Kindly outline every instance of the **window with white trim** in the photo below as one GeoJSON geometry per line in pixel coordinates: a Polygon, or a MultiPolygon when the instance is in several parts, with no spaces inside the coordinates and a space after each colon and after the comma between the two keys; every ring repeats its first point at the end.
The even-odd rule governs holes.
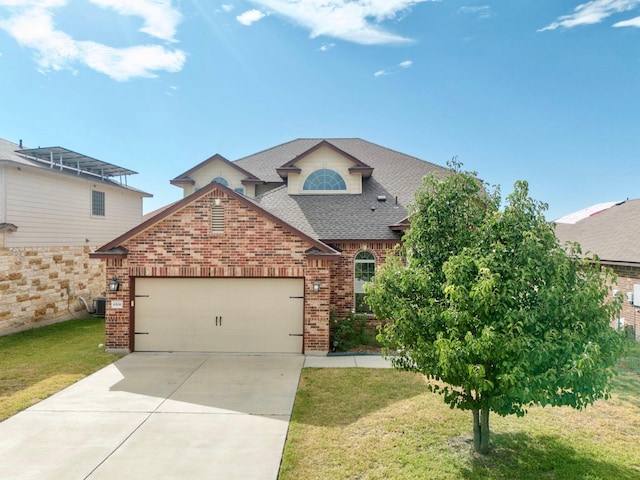
{"type": "Polygon", "coordinates": [[[303,185],[303,190],[306,191],[312,190],[323,191],[343,191],[347,189],[345,181],[339,173],[330,169],[321,169],[313,172],[307,177],[303,185]]]}
{"type": "Polygon", "coordinates": [[[355,303],[354,308],[356,313],[370,313],[371,311],[369,306],[364,301],[367,294],[364,291],[364,284],[371,281],[375,274],[375,258],[373,254],[367,251],[364,251],[357,254],[354,261],[354,291],[355,303]]]}
{"type": "Polygon", "coordinates": [[[91,216],[105,216],[105,192],[95,190],[91,190],[91,216]]]}
{"type": "Polygon", "coordinates": [[[230,186],[229,185],[229,182],[223,177],[216,177],[212,180],[212,184],[214,182],[216,182],[226,187],[230,186]]]}

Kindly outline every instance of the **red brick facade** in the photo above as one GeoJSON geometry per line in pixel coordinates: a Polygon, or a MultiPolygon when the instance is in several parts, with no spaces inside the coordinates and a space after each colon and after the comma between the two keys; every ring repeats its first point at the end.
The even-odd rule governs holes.
{"type": "MultiPolygon", "coordinates": [[[[640,268],[629,266],[617,266],[610,266],[618,276],[615,288],[623,294],[624,298],[622,309],[620,314],[620,318],[624,318],[624,326],[630,330],[630,334],[633,335],[636,341],[640,341],[640,308],[633,305],[627,298],[627,292],[634,292],[634,284],[640,284],[640,268]]],[[[617,321],[614,321],[612,326],[617,327],[617,321]]]]}
{"type": "Polygon", "coordinates": [[[329,245],[342,253],[341,257],[336,261],[332,267],[331,278],[331,298],[330,302],[332,313],[338,318],[346,317],[354,308],[355,298],[354,289],[354,261],[357,254],[363,251],[368,251],[374,255],[376,264],[376,268],[380,266],[385,262],[387,253],[395,247],[399,242],[391,242],[351,241],[349,242],[334,242],[329,245]]]}
{"type": "Polygon", "coordinates": [[[120,258],[108,258],[107,263],[107,282],[115,276],[121,282],[118,292],[109,292],[107,296],[106,325],[107,348],[114,350],[135,350],[133,343],[133,324],[135,320],[135,305],[131,308],[131,301],[134,297],[135,277],[233,278],[238,277],[275,278],[279,277],[305,278],[304,339],[304,352],[328,352],[329,346],[330,277],[333,260],[308,256],[307,252],[315,246],[311,240],[287,228],[248,202],[228,194],[222,189],[213,189],[208,193],[183,206],[162,219],[125,238],[117,245],[129,251],[120,258]],[[222,232],[212,232],[212,209],[215,205],[223,208],[224,216],[224,228],[222,232]],[[122,300],[124,309],[111,308],[112,300],[122,300]],[[318,280],[321,286],[319,292],[313,292],[313,283],[318,280]]]}

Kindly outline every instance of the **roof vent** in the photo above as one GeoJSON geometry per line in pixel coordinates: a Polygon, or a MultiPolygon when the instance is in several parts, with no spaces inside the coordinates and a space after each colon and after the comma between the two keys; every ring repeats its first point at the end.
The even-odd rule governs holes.
{"type": "Polygon", "coordinates": [[[377,198],[378,202],[386,202],[387,198],[386,195],[378,195],[377,198]]]}

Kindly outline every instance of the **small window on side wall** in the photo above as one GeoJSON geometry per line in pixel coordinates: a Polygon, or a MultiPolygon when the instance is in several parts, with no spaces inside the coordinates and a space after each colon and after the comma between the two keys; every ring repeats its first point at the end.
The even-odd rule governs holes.
{"type": "Polygon", "coordinates": [[[364,251],[356,255],[354,263],[354,289],[355,303],[354,308],[356,313],[371,313],[370,307],[365,302],[366,294],[364,291],[364,284],[371,281],[375,274],[375,257],[370,252],[364,251]]]}
{"type": "Polygon", "coordinates": [[[105,192],[94,190],[92,190],[91,201],[91,215],[96,216],[105,217],[105,192]]]}

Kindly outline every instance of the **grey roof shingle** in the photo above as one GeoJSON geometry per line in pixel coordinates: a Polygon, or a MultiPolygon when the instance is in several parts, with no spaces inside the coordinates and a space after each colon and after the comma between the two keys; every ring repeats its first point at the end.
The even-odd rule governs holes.
{"type": "Polygon", "coordinates": [[[283,183],[282,179],[276,174],[276,169],[320,143],[326,141],[366,164],[374,168],[372,177],[363,179],[363,192],[359,195],[288,195],[286,188],[277,188],[253,200],[259,205],[309,235],[322,240],[387,240],[399,238],[399,233],[388,228],[407,217],[407,205],[413,202],[415,192],[422,184],[422,178],[432,172],[445,173],[446,168],[380,146],[361,139],[328,139],[316,138],[295,140],[238,160],[239,165],[265,181],[283,183]],[[386,202],[378,202],[378,196],[386,196],[386,202]]]}
{"type": "Polygon", "coordinates": [[[561,242],[570,241],[580,243],[583,253],[589,252],[599,256],[602,261],[618,263],[640,263],[640,199],[626,201],[596,214],[583,219],[574,224],[566,224],[560,223],[556,224],[556,235],[561,242]]]}

